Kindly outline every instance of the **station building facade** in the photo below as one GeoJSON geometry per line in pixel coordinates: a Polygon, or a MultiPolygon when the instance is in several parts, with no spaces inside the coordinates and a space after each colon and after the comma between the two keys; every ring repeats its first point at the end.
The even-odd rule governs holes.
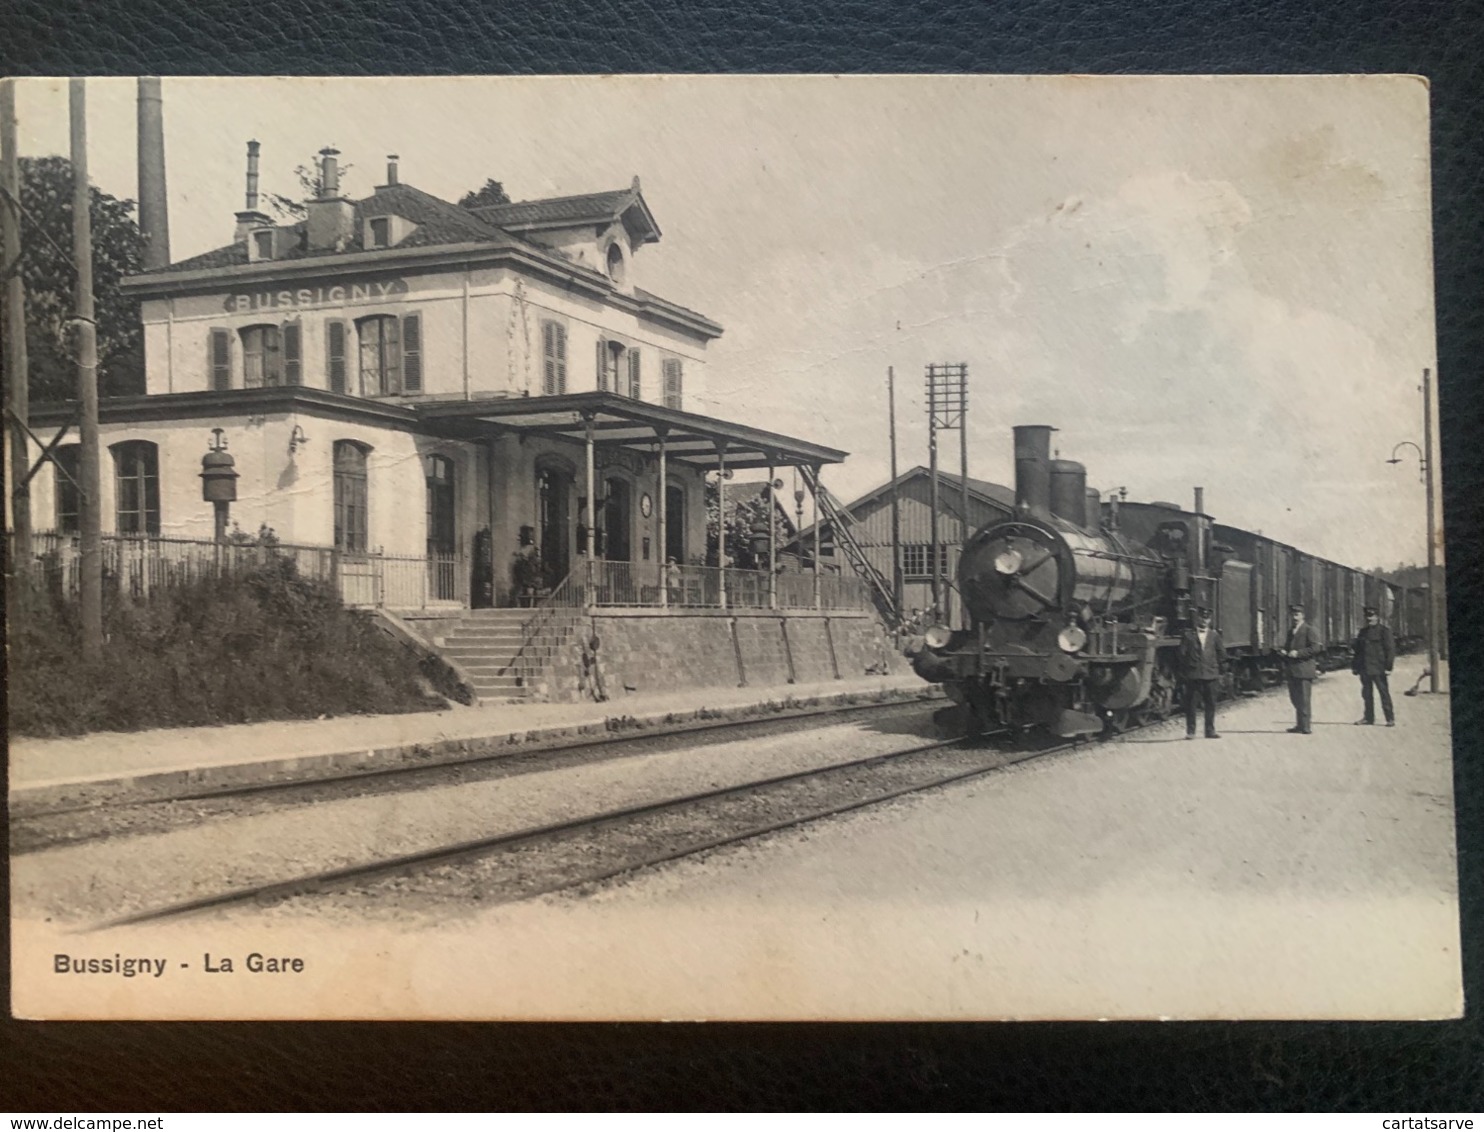
{"type": "MultiPolygon", "coordinates": [[[[340,195],[335,151],[322,152],[320,194],[295,224],[276,223],[256,207],[256,146],[250,147],[247,206],[236,214],[232,243],[124,281],[141,303],[146,360],[146,394],[103,401],[101,416],[104,533],[209,541],[215,514],[201,493],[202,456],[224,441],[238,473],[231,522],[249,535],[267,526],[281,543],[332,548],[370,572],[403,562],[401,598],[378,589],[378,605],[503,605],[532,588],[548,589],[589,561],[614,564],[635,595],[658,592],[667,562],[702,569],[707,554],[705,476],[737,468],[822,467],[845,453],[706,415],[707,346],[723,332],[718,322],[636,286],[636,260],[661,234],[638,183],[611,192],[465,208],[402,183],[393,158],[384,183],[360,201],[340,195]]],[[[32,487],[34,524],[76,529],[77,489],[48,466],[32,487]]],[[[64,424],[69,408],[37,406],[36,424],[64,424]]],[[[63,470],[76,461],[76,446],[64,444],[56,453],[63,470]]]]}

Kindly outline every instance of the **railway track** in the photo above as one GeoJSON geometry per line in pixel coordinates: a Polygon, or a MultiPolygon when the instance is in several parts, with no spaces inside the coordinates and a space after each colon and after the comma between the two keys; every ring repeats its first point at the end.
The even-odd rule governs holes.
{"type": "Polygon", "coordinates": [[[138,800],[56,806],[11,817],[10,853],[14,855],[123,835],[159,833],[224,816],[241,816],[273,809],[487,780],[648,753],[681,742],[733,741],[743,737],[796,728],[802,723],[814,726],[909,711],[944,700],[932,695],[913,699],[836,705],[779,712],[757,717],[689,722],[672,727],[618,732],[548,746],[522,747],[494,744],[489,751],[431,763],[410,763],[312,778],[215,787],[138,800]]]}
{"type": "Polygon", "coordinates": [[[358,903],[391,902],[405,910],[422,903],[468,908],[472,902],[495,904],[586,887],[644,869],[1000,770],[1017,763],[1087,746],[1065,741],[1041,749],[1009,750],[949,739],[720,788],[691,793],[350,866],[309,873],[284,881],[242,887],[140,911],[93,925],[92,930],[166,920],[249,905],[274,906],[332,898],[358,903]]]}

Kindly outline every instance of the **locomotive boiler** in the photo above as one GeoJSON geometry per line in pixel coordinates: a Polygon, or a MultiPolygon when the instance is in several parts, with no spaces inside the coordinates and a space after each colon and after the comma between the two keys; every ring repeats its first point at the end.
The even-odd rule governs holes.
{"type": "Polygon", "coordinates": [[[1134,529],[1125,529],[1117,498],[1104,507],[1097,492],[1088,489],[1083,464],[1050,457],[1050,426],[1028,425],[1014,428],[1016,512],[1012,518],[991,523],[975,533],[963,549],[956,578],[968,626],[957,631],[934,625],[912,662],[921,677],[942,684],[950,698],[967,709],[971,732],[997,725],[1019,730],[1042,726],[1062,738],[1115,730],[1148,716],[1168,714],[1175,702],[1174,660],[1179,629],[1197,605],[1211,605],[1230,549],[1214,542],[1210,517],[1164,505],[1131,508],[1134,529]]]}

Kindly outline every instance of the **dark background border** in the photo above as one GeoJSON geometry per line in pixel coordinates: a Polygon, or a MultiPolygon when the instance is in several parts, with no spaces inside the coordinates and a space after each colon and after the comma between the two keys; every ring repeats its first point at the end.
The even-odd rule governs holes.
{"type": "MultiPolygon", "coordinates": [[[[1481,360],[1484,356],[1484,41],[1480,3],[1303,0],[1009,0],[983,5],[945,0],[688,4],[680,0],[531,0],[526,4],[398,0],[207,0],[7,0],[0,8],[0,74],[388,74],[664,72],[1421,73],[1432,80],[1438,348],[1449,560],[1449,607],[1466,993],[1474,1005],[1464,1022],[1427,1024],[631,1025],[0,1023],[0,1108],[50,1112],[119,1110],[576,1108],[913,1109],[1479,1110],[1484,1047],[1479,1028],[1481,912],[1480,636],[1481,360]]],[[[8,999],[8,946],[0,986],[8,999]]]]}

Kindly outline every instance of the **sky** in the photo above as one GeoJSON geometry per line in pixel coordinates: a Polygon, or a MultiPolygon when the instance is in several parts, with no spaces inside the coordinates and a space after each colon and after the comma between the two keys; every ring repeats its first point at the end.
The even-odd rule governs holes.
{"type": "MultiPolygon", "coordinates": [[[[1086,463],[1090,486],[1188,505],[1198,484],[1214,517],[1360,568],[1426,560],[1424,493],[1413,448],[1386,462],[1400,442],[1423,443],[1421,371],[1435,368],[1426,84],[1415,78],[1388,76],[1157,78],[1150,77],[674,77],[163,80],[172,258],[183,258],[229,242],[243,190],[245,141],[262,142],[262,189],[297,194],[295,168],[328,143],[341,149],[346,193],[358,198],[384,179],[385,155],[399,154],[401,180],[450,200],[494,177],[515,200],[622,188],[637,174],[664,237],[635,256],[636,285],[709,315],[727,329],[709,348],[707,413],[850,451],[824,482],[846,501],[885,481],[889,470],[887,367],[895,369],[900,468],[928,462],[923,367],[935,361],[969,365],[969,475],[1012,484],[1011,426],[1050,423],[1060,455],[1086,463]]],[[[134,80],[88,81],[89,176],[101,190],[136,197],[134,80]]],[[[22,80],[16,99],[23,155],[67,153],[66,81],[22,80]]],[[[958,436],[941,436],[945,471],[958,471],[958,436]]]]}

